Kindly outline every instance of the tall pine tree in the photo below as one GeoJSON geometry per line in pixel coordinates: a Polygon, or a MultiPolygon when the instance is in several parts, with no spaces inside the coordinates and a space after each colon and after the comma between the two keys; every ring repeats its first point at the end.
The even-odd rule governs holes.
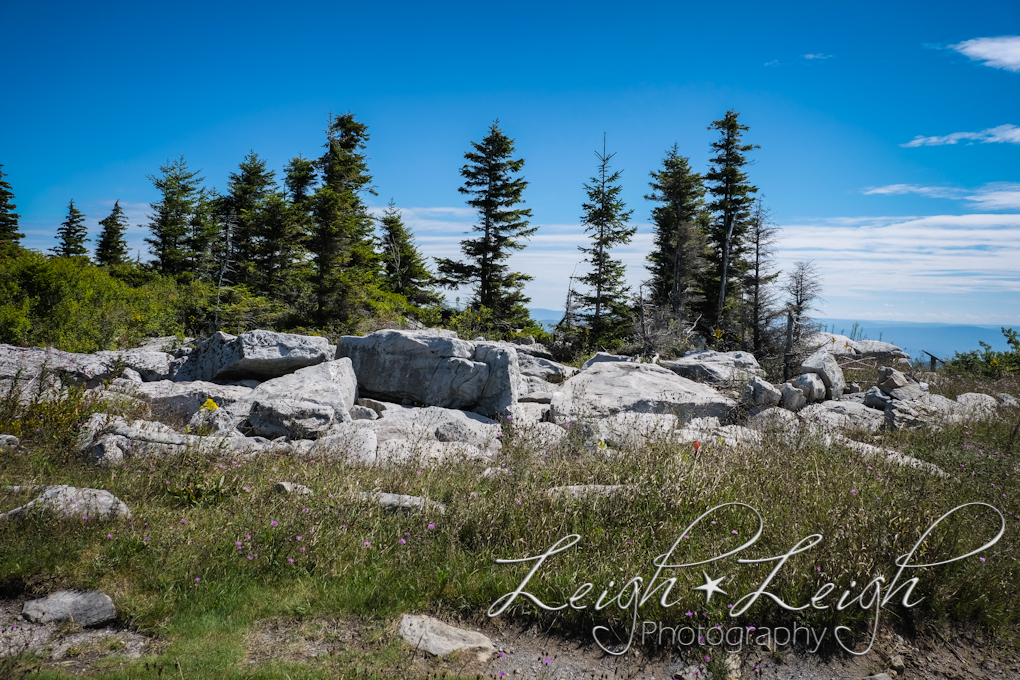
{"type": "Polygon", "coordinates": [[[122,265],[127,259],[127,245],[125,239],[125,234],[127,227],[127,220],[123,210],[119,205],[118,199],[110,215],[98,223],[102,228],[96,248],[95,256],[98,264],[102,266],[122,265]]]}
{"type": "Polygon", "coordinates": [[[61,225],[57,233],[58,245],[50,250],[59,257],[87,256],[87,250],[84,244],[91,239],[86,238],[88,229],[85,225],[85,216],[75,207],[73,199],[69,202],[68,215],[66,219],[61,225]]]}
{"type": "Polygon", "coordinates": [[[745,338],[744,344],[758,357],[777,354],[780,349],[775,323],[783,314],[775,289],[775,282],[781,273],[774,270],[776,262],[775,250],[779,229],[773,222],[771,211],[765,206],[760,196],[755,202],[751,211],[751,222],[746,236],[749,254],[749,265],[743,284],[746,295],[745,312],[746,316],[745,327],[750,330],[750,338],[745,338]]]}
{"type": "Polygon", "coordinates": [[[149,215],[150,222],[148,227],[153,237],[144,239],[156,260],[155,264],[160,273],[177,276],[190,270],[197,255],[194,251],[195,247],[212,245],[204,242],[206,237],[202,216],[206,200],[205,191],[201,185],[205,178],[198,177],[198,171],[189,171],[185,158],[181,156],[176,160],[171,160],[159,168],[161,175],[148,175],[149,179],[161,195],[161,201],[150,204],[153,213],[149,215]],[[201,234],[202,238],[196,238],[196,234],[201,234]]]}
{"type": "Polygon", "coordinates": [[[20,215],[13,211],[18,207],[12,202],[14,195],[10,183],[3,179],[2,164],[0,164],[0,247],[7,245],[19,245],[20,239],[24,237],[23,233],[18,233],[18,223],[20,215]]]}
{"type": "Polygon", "coordinates": [[[611,347],[620,343],[630,330],[630,318],[625,281],[626,268],[622,261],[612,259],[609,252],[615,246],[629,243],[637,229],[626,225],[632,214],[619,197],[622,188],[618,183],[621,171],[609,173],[609,162],[615,154],[606,154],[605,141],[603,152],[595,154],[600,162],[597,174],[584,186],[589,200],[582,206],[584,213],[581,218],[587,232],[591,234],[591,246],[578,246],[591,266],[590,271],[578,280],[590,290],[587,294],[580,294],[577,299],[579,306],[589,311],[581,315],[588,324],[587,347],[611,347]]]}
{"type": "Polygon", "coordinates": [[[265,250],[264,241],[266,236],[262,229],[266,222],[261,214],[269,197],[276,191],[275,172],[267,169],[265,162],[252,149],[240,164],[238,172],[230,172],[227,193],[219,200],[218,211],[222,214],[236,216],[233,240],[237,284],[257,285],[256,281],[260,278],[258,253],[265,250]]]}
{"type": "Polygon", "coordinates": [[[466,182],[459,192],[472,197],[466,202],[478,213],[478,222],[472,228],[480,237],[461,241],[461,248],[468,261],[456,261],[445,258],[436,258],[440,285],[451,289],[465,284],[474,286],[472,305],[487,306],[505,329],[526,325],[531,319],[525,305],[531,300],[523,294],[523,285],[534,277],[518,272],[511,272],[506,262],[512,253],[526,247],[522,241],[535,233],[538,228],[528,226],[532,210],[516,207],[523,202],[522,194],[528,183],[522,178],[512,176],[523,169],[524,159],[513,159],[515,142],[501,131],[496,120],[481,143],[471,142],[474,150],[465,154],[466,163],[460,171],[466,182]]]}
{"type": "Polygon", "coordinates": [[[650,192],[644,199],[660,203],[652,211],[651,217],[654,226],[653,249],[647,258],[652,278],[650,282],[652,302],[661,307],[668,306],[673,317],[678,320],[687,316],[692,305],[704,300],[699,285],[706,265],[704,261],[705,235],[699,227],[699,214],[703,212],[705,190],[701,175],[691,169],[689,158],[679,155],[678,147],[675,143],[663,160],[661,170],[651,172],[650,192]]]}
{"type": "Polygon", "coordinates": [[[304,211],[276,191],[264,198],[261,208],[253,225],[255,233],[259,235],[258,246],[253,254],[256,270],[253,282],[259,292],[292,305],[296,303],[302,289],[309,236],[304,211]]]}
{"type": "Polygon", "coordinates": [[[411,303],[420,307],[439,303],[441,298],[434,289],[435,278],[429,270],[423,257],[416,246],[412,234],[404,224],[400,212],[391,199],[387,209],[379,220],[382,230],[379,242],[383,272],[382,286],[385,290],[402,295],[411,303]]]}
{"type": "Polygon", "coordinates": [[[318,322],[324,326],[339,324],[348,327],[370,312],[370,303],[378,284],[378,256],[374,249],[373,220],[362,198],[366,192],[375,196],[363,151],[369,138],[366,125],[355,120],[354,115],[349,112],[339,116],[330,115],[327,130],[326,153],[317,161],[317,169],[321,173],[322,183],[311,200],[314,225],[309,245],[313,263],[313,282],[318,322]]]}
{"type": "Polygon", "coordinates": [[[748,269],[746,235],[750,220],[750,210],[757,188],[749,183],[744,167],[749,163],[745,154],[759,146],[741,143],[742,133],[750,128],[738,122],[739,114],[730,109],[722,119],[714,121],[708,129],[718,131],[721,137],[711,145],[715,155],[710,159],[711,167],[705,178],[714,200],[707,206],[714,216],[708,235],[710,272],[705,282],[705,319],[719,332],[734,331],[739,323],[741,292],[739,283],[748,269]]]}

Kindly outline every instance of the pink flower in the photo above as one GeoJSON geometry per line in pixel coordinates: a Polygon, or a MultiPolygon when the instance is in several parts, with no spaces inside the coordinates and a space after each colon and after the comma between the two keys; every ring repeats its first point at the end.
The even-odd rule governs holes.
{"type": "Polygon", "coordinates": [[[112,534],[108,534],[107,537],[109,539],[113,539],[112,534]]]}
{"type": "Polygon", "coordinates": [[[197,583],[201,581],[201,579],[200,577],[196,577],[195,580],[196,584],[197,583]]]}
{"type": "Polygon", "coordinates": [[[294,559],[292,558],[288,558],[288,562],[292,564],[294,563],[294,559]]]}
{"type": "Polygon", "coordinates": [[[400,544],[406,544],[406,540],[402,538],[397,542],[400,544]]]}
{"type": "Polygon", "coordinates": [[[435,529],[435,525],[431,523],[428,525],[428,529],[431,530],[435,529]]]}
{"type": "Polygon", "coordinates": [[[273,519],[270,523],[270,526],[274,527],[279,525],[278,524],[275,520],[274,521],[273,519]]]}
{"type": "Polygon", "coordinates": [[[365,541],[363,546],[370,547],[371,543],[369,541],[365,541]]]}

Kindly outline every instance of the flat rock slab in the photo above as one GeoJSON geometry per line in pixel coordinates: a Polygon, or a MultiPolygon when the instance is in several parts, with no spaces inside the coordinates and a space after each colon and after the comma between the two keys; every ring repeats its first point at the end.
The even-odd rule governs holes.
{"type": "Polygon", "coordinates": [[[179,382],[247,378],[263,380],[279,377],[303,368],[321,363],[331,358],[333,350],[328,338],[254,330],[235,336],[219,332],[198,343],[177,371],[173,379],[179,382]]]}
{"type": "Polygon", "coordinates": [[[131,511],[125,503],[111,493],[105,490],[86,488],[78,488],[65,485],[56,485],[44,487],[7,487],[8,490],[16,492],[24,490],[42,491],[40,496],[26,504],[0,515],[0,519],[12,518],[34,509],[40,510],[59,517],[68,516],[77,518],[86,517],[93,519],[131,518],[131,511]]]}
{"type": "Polygon", "coordinates": [[[55,398],[62,387],[75,386],[94,388],[111,378],[114,370],[114,362],[108,359],[89,354],[79,354],[66,352],[49,347],[18,347],[0,343],[0,393],[6,394],[16,380],[19,400],[26,403],[39,394],[45,399],[55,398]]]}
{"type": "Polygon", "coordinates": [[[807,421],[818,422],[833,428],[844,429],[865,429],[873,433],[878,431],[884,423],[885,419],[884,411],[877,410],[856,402],[844,401],[826,401],[808,406],[800,411],[799,415],[807,421]]]}
{"type": "Polygon", "coordinates": [[[755,357],[750,353],[741,351],[725,352],[703,350],[689,353],[676,361],[660,361],[659,365],[669,369],[688,379],[715,384],[744,380],[764,374],[755,357]]]}
{"type": "Polygon", "coordinates": [[[343,358],[300,369],[291,374],[263,382],[249,395],[252,405],[248,420],[254,434],[273,439],[283,436],[293,439],[315,439],[326,435],[336,425],[351,421],[350,408],[355,405],[358,397],[357,380],[350,359],[343,358]]]}
{"type": "Polygon", "coordinates": [[[238,421],[242,421],[247,417],[251,407],[250,396],[253,388],[237,385],[222,385],[206,381],[176,382],[168,380],[143,383],[139,383],[123,380],[114,380],[106,392],[138,399],[149,404],[153,416],[163,419],[189,421],[201,410],[208,400],[212,400],[218,407],[224,409],[238,421]]]}
{"type": "Polygon", "coordinates": [[[427,615],[403,615],[400,626],[400,634],[403,639],[415,648],[443,658],[455,652],[474,653],[479,663],[486,663],[495,651],[493,644],[488,637],[478,632],[465,630],[451,626],[427,615]]]}
{"type": "Polygon", "coordinates": [[[709,386],[680,376],[668,369],[657,365],[625,362],[602,362],[594,365],[565,382],[560,393],[554,395],[551,406],[553,421],[561,424],[577,419],[596,419],[622,412],[650,413],[676,415],[682,419],[709,416],[725,418],[736,405],[735,401],[719,393],[709,386]]]}
{"type": "Polygon", "coordinates": [[[45,598],[30,601],[25,603],[22,614],[26,619],[35,623],[44,623],[70,621],[85,627],[101,624],[116,617],[116,610],[110,597],[100,591],[58,591],[45,598]]]}

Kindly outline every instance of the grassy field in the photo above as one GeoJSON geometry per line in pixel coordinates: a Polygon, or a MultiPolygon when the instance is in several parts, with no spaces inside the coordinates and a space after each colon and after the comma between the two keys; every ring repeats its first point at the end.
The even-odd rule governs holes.
{"type": "MultiPolygon", "coordinates": [[[[918,577],[911,608],[901,605],[902,593],[879,612],[883,623],[910,634],[951,623],[980,629],[1006,647],[1016,645],[1020,628],[1020,541],[1014,515],[1020,495],[1017,430],[1020,410],[1002,408],[996,417],[912,432],[855,435],[938,465],[950,475],[947,480],[915,469],[863,459],[840,445],[826,446],[817,435],[767,432],[762,445],[729,447],[717,441],[680,444],[669,433],[632,449],[591,454],[578,423],[561,445],[546,450],[529,445],[526,429],[504,422],[502,451],[489,464],[506,472],[482,477],[486,464],[467,460],[434,466],[368,467],[291,458],[277,453],[244,459],[186,455],[171,459],[133,459],[118,467],[93,467],[75,452],[76,430],[92,413],[111,409],[73,390],[60,401],[19,406],[11,398],[0,403],[0,431],[20,436],[28,453],[0,449],[0,512],[19,506],[34,495],[4,490],[7,485],[64,484],[110,490],[133,510],[131,522],[35,514],[0,522],[0,590],[2,597],[41,596],[62,588],[100,589],[114,597],[121,625],[154,638],[150,654],[138,660],[111,657],[92,668],[96,677],[273,678],[406,677],[414,672],[390,624],[402,614],[426,612],[451,620],[480,623],[492,604],[517,586],[535,563],[496,564],[496,560],[538,556],[569,534],[579,534],[577,545],[546,560],[526,589],[547,604],[562,605],[585,583],[594,584],[584,609],[544,612],[520,596],[501,616],[517,621],[541,621],[552,634],[590,631],[594,625],[612,626],[625,638],[634,618],[632,577],[652,578],[655,558],[677,543],[671,563],[696,563],[735,550],[759,531],[758,517],[746,507],[729,505],[691,526],[707,510],[738,501],[761,513],[761,537],[740,554],[702,565],[664,571],[660,578],[678,578],[666,607],[654,595],[636,616],[669,624],[780,625],[848,626],[866,643],[876,612],[857,603],[838,612],[834,604],[845,590],[850,603],[879,575],[892,582],[898,559],[944,514],[968,503],[985,503],[1002,511],[1006,531],[996,543],[976,556],[911,571],[899,580],[918,577]],[[354,651],[299,662],[280,656],[253,662],[253,632],[280,620],[317,627],[323,621],[358,621],[364,643],[354,651]],[[786,603],[804,605],[827,583],[835,584],[826,609],[787,611],[764,596],[736,619],[728,607],[760,587],[778,562],[739,564],[735,559],[779,557],[813,533],[823,537],[818,545],[785,561],[766,589],[786,603]],[[446,512],[389,513],[358,494],[372,490],[421,496],[446,504],[446,512]],[[614,496],[577,499],[546,494],[551,487],[577,484],[628,485],[614,496]],[[279,495],[272,488],[280,480],[303,484],[316,492],[313,496],[279,495]],[[729,593],[705,600],[703,569],[729,593]],[[604,589],[611,604],[598,612],[593,605],[604,589]]],[[[963,555],[991,541],[1000,529],[1000,517],[988,507],[972,505],[954,512],[922,541],[911,563],[939,562],[963,555]]],[[[1015,379],[989,383],[940,373],[931,389],[951,398],[968,391],[1019,393],[1015,379]]],[[[39,677],[63,677],[61,671],[28,654],[0,661],[0,671],[35,670],[39,677]]]]}

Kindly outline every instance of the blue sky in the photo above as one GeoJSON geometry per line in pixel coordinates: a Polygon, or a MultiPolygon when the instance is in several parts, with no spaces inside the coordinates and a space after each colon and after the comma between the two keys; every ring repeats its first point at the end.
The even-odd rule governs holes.
{"type": "Polygon", "coordinates": [[[1020,3],[1002,2],[714,3],[356,3],[18,3],[2,0],[0,57],[7,75],[0,113],[0,164],[14,190],[27,246],[47,250],[72,197],[95,232],[117,198],[132,217],[130,241],[143,255],[147,206],[158,197],[146,176],[180,153],[218,189],[251,148],[279,172],[291,156],[319,154],[327,113],[351,111],[370,128],[368,153],[377,191],[373,207],[395,199],[427,255],[454,256],[472,217],[458,191],[463,155],[497,117],[525,160],[526,199],[540,231],[512,265],[536,277],[527,290],[535,307],[561,308],[569,274],[585,270],[576,246],[584,239],[580,218],[584,182],[594,173],[604,132],[639,232],[631,246],[619,251],[637,285],[650,244],[648,176],[675,141],[697,170],[706,170],[712,133],[705,128],[731,108],[741,113],[748,142],[761,145],[748,172],[782,228],[780,266],[811,258],[824,275],[825,303],[818,312],[828,317],[974,323],[1020,323],[1020,3]]]}

